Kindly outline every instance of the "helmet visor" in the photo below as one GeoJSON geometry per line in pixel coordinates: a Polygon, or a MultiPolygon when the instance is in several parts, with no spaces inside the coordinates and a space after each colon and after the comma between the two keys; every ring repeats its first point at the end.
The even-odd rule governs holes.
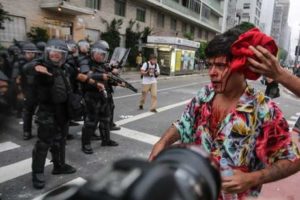
{"type": "Polygon", "coordinates": [[[47,61],[55,65],[56,66],[61,66],[65,63],[67,56],[68,52],[64,50],[60,49],[56,47],[52,46],[53,47],[46,47],[45,50],[45,57],[46,61],[47,61]]]}
{"type": "Polygon", "coordinates": [[[97,62],[106,62],[108,58],[109,54],[108,51],[102,50],[104,49],[97,48],[93,48],[91,51],[92,58],[97,62]]]}

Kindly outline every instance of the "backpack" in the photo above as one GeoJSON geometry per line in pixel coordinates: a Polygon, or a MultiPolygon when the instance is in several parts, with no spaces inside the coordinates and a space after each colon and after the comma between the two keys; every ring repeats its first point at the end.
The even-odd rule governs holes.
{"type": "MultiPolygon", "coordinates": [[[[147,64],[145,72],[146,71],[149,69],[149,62],[146,62],[147,64]]],[[[155,65],[155,72],[157,68],[157,62],[155,65]]],[[[157,77],[159,76],[155,74],[156,75],[154,75],[156,79],[157,77]]],[[[142,80],[143,76],[141,73],[141,78],[142,80]]]]}

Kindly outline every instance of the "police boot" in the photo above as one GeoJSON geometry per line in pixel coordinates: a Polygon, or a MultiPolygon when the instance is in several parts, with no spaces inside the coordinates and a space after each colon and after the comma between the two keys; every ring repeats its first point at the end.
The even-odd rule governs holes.
{"type": "Polygon", "coordinates": [[[94,132],[95,131],[91,128],[87,127],[83,127],[82,130],[82,151],[86,154],[93,154],[93,150],[91,146],[91,136],[94,132]]]}
{"type": "Polygon", "coordinates": [[[110,139],[110,133],[109,129],[101,129],[101,131],[100,131],[103,135],[101,146],[118,146],[118,143],[110,139]]]}
{"type": "Polygon", "coordinates": [[[121,128],[122,127],[118,126],[114,123],[112,123],[110,129],[110,130],[117,131],[115,130],[120,130],[121,128]]]}
{"type": "Polygon", "coordinates": [[[51,149],[53,166],[54,166],[52,172],[53,175],[64,174],[71,174],[76,172],[76,169],[70,165],[66,164],[65,161],[65,145],[66,144],[62,143],[58,145],[60,146],[53,145],[55,146],[51,149]]]}
{"type": "Polygon", "coordinates": [[[32,179],[33,187],[37,189],[41,189],[45,187],[44,167],[49,146],[49,145],[40,141],[36,141],[38,142],[36,143],[32,153],[32,179]]]}
{"type": "Polygon", "coordinates": [[[23,131],[23,138],[24,140],[28,140],[32,138],[32,136],[31,132],[29,132],[25,131],[24,133],[23,131]]]}

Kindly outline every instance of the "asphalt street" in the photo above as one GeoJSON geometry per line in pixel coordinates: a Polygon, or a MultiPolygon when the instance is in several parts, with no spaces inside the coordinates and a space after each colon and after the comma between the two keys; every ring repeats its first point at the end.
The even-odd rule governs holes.
{"type": "MultiPolygon", "coordinates": [[[[127,89],[121,88],[116,88],[114,97],[116,106],[115,113],[115,122],[123,128],[119,131],[114,131],[111,137],[119,143],[119,147],[101,147],[100,141],[93,141],[92,145],[95,153],[91,155],[87,155],[81,152],[81,126],[71,127],[70,131],[76,138],[67,142],[67,161],[77,168],[77,173],[69,175],[51,175],[52,166],[50,153],[45,168],[46,186],[43,190],[36,190],[32,187],[31,178],[31,153],[36,137],[28,141],[22,140],[22,120],[12,116],[2,116],[1,120],[0,139],[0,192],[3,200],[31,199],[38,198],[44,194],[63,184],[71,182],[77,184],[82,184],[90,177],[115,161],[122,158],[135,158],[146,159],[151,151],[152,146],[169,126],[173,121],[177,120],[184,109],[186,103],[194,96],[201,87],[209,82],[208,76],[200,75],[185,76],[172,78],[164,77],[160,78],[158,85],[158,113],[152,113],[148,111],[150,106],[150,97],[149,95],[144,110],[138,110],[140,93],[136,94],[127,89]]],[[[299,173],[289,178],[270,184],[266,184],[263,188],[262,197],[269,199],[288,199],[286,200],[300,199],[300,194],[297,193],[296,181],[300,178],[299,173]]],[[[281,88],[281,96],[275,100],[281,108],[291,128],[300,114],[300,109],[299,104],[300,100],[285,90],[281,88]]],[[[133,73],[125,76],[140,92],[141,87],[139,75],[133,73]]],[[[264,86],[258,81],[248,83],[255,87],[264,90],[264,86]]],[[[35,124],[33,133],[36,134],[36,127],[35,124]]]]}

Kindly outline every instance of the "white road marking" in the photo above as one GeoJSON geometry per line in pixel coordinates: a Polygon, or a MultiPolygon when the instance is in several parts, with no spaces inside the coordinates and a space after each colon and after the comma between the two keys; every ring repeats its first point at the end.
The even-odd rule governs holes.
{"type": "Polygon", "coordinates": [[[293,125],[297,122],[295,121],[287,120],[287,122],[289,125],[293,125]]]}
{"type": "MultiPolygon", "coordinates": [[[[31,166],[32,162],[32,158],[28,158],[28,159],[23,160],[12,164],[1,167],[0,168],[0,184],[4,182],[8,181],[15,178],[26,174],[31,172],[32,171],[31,166]]],[[[45,167],[51,164],[50,161],[51,160],[46,159],[45,167]]]]}
{"type": "Polygon", "coordinates": [[[73,179],[73,180],[66,183],[53,189],[54,190],[51,190],[33,199],[34,200],[41,200],[48,194],[53,191],[62,186],[70,185],[71,187],[71,185],[74,186],[80,186],[84,184],[85,182],[86,184],[86,180],[80,177],[79,177],[75,179],[73,179]]]}
{"type": "MultiPolygon", "coordinates": [[[[179,86],[166,88],[162,89],[158,89],[157,91],[159,92],[163,91],[176,89],[190,86],[199,85],[202,83],[208,83],[211,81],[202,81],[204,82],[193,83],[179,86]]],[[[113,99],[115,100],[134,96],[138,96],[142,93],[137,93],[133,94],[127,95],[115,97],[113,99]]]]}
{"type": "Polygon", "coordinates": [[[10,142],[6,142],[0,143],[0,152],[2,152],[14,149],[19,147],[21,146],[14,143],[9,141],[10,142]]]}
{"type": "Polygon", "coordinates": [[[298,116],[300,116],[300,112],[299,112],[295,114],[298,116]]]}
{"type": "Polygon", "coordinates": [[[290,119],[295,120],[299,119],[298,118],[297,116],[291,116],[290,119]]]}
{"type": "Polygon", "coordinates": [[[122,127],[120,131],[113,131],[111,132],[117,135],[121,135],[119,136],[125,137],[142,142],[153,145],[154,144],[160,139],[160,137],[145,133],[129,129],[122,127]]]}
{"type": "MultiPolygon", "coordinates": [[[[148,117],[152,115],[154,115],[157,113],[149,112],[144,112],[146,113],[142,113],[134,116],[130,118],[120,120],[116,122],[115,123],[119,126],[135,121],[143,118],[148,117]]],[[[184,105],[186,105],[190,100],[191,99],[187,100],[173,104],[163,107],[157,109],[158,112],[162,112],[170,109],[184,105]]]]}

